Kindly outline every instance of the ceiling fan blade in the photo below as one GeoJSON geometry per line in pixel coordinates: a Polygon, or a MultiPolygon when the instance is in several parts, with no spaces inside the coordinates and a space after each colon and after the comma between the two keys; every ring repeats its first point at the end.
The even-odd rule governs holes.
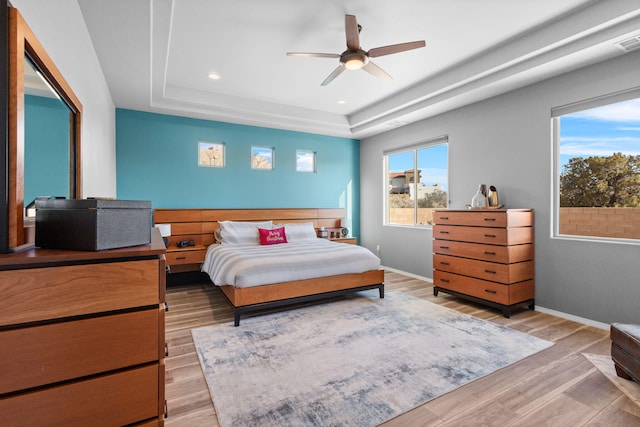
{"type": "Polygon", "coordinates": [[[358,26],[356,18],[354,15],[345,15],[345,24],[346,42],[348,50],[356,50],[360,49],[359,34],[358,26]]]}
{"type": "Polygon", "coordinates": [[[340,56],[339,54],[325,53],[319,53],[299,52],[287,52],[286,55],[289,56],[307,57],[326,58],[339,58],[340,56]]]}
{"type": "Polygon", "coordinates": [[[423,40],[419,41],[409,42],[397,44],[374,48],[368,51],[367,54],[370,57],[378,57],[391,54],[402,52],[414,49],[421,48],[426,46],[426,42],[423,40]]]}
{"type": "Polygon", "coordinates": [[[321,86],[325,86],[329,84],[331,82],[345,70],[345,68],[341,63],[321,84],[321,86]]]}
{"type": "Polygon", "coordinates": [[[378,66],[373,63],[374,62],[369,61],[367,64],[362,67],[362,69],[366,71],[372,75],[378,78],[385,80],[391,80],[393,79],[388,73],[378,66]]]}

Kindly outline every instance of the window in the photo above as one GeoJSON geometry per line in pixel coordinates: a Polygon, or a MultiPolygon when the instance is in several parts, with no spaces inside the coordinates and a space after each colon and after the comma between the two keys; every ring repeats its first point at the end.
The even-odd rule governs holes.
{"type": "Polygon", "coordinates": [[[640,90],[633,90],[552,110],[553,117],[555,153],[554,235],[576,238],[631,239],[640,240],[640,90]]]}
{"type": "Polygon", "coordinates": [[[384,153],[385,175],[385,225],[392,225],[420,226],[432,224],[433,210],[437,208],[446,208],[448,204],[448,140],[445,136],[410,147],[384,153]]]}

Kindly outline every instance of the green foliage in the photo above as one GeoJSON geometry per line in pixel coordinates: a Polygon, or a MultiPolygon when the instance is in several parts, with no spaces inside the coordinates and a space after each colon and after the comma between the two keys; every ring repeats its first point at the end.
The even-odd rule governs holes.
{"type": "Polygon", "coordinates": [[[389,208],[414,208],[414,201],[410,198],[408,194],[389,194],[389,208]]]}
{"type": "Polygon", "coordinates": [[[427,194],[422,199],[418,199],[418,208],[446,208],[448,201],[448,194],[441,190],[437,189],[427,194]]]}
{"type": "MultiPolygon", "coordinates": [[[[446,208],[448,201],[448,194],[445,192],[437,189],[418,200],[417,208],[446,208]]],[[[410,198],[408,194],[389,194],[389,208],[414,208],[414,201],[410,198]]]]}
{"type": "Polygon", "coordinates": [[[640,155],[624,155],[620,153],[615,153],[611,156],[598,156],[585,158],[579,157],[570,159],[563,169],[560,179],[560,207],[640,207],[640,155]]]}

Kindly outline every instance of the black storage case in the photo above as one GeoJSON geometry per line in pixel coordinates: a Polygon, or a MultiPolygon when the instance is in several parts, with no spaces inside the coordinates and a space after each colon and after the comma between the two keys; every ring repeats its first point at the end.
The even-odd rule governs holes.
{"type": "Polygon", "coordinates": [[[151,242],[152,218],[151,201],[112,200],[100,199],[67,199],[63,200],[36,200],[36,230],[35,245],[42,248],[95,251],[148,244],[151,242]]]}

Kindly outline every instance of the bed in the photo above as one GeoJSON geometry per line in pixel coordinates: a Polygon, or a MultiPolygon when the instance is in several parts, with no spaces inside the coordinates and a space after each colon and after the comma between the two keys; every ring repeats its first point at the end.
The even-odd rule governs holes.
{"type": "Polygon", "coordinates": [[[171,223],[174,230],[189,230],[194,233],[175,236],[177,240],[188,238],[207,246],[207,256],[199,268],[208,274],[213,284],[219,287],[230,303],[234,312],[234,325],[239,326],[241,316],[249,313],[368,290],[378,289],[380,298],[384,298],[384,272],[380,267],[380,260],[364,247],[316,238],[316,230],[321,227],[337,232],[344,214],[343,209],[289,209],[235,210],[205,209],[161,210],[154,211],[154,223],[171,223]],[[225,225],[267,230],[283,228],[287,243],[277,244],[260,244],[259,233],[235,234],[226,233],[225,225]],[[238,266],[232,267],[230,260],[235,257],[240,260],[238,266]],[[313,260],[308,258],[314,253],[321,258],[313,260]],[[253,241],[245,241],[248,235],[253,241]]]}

